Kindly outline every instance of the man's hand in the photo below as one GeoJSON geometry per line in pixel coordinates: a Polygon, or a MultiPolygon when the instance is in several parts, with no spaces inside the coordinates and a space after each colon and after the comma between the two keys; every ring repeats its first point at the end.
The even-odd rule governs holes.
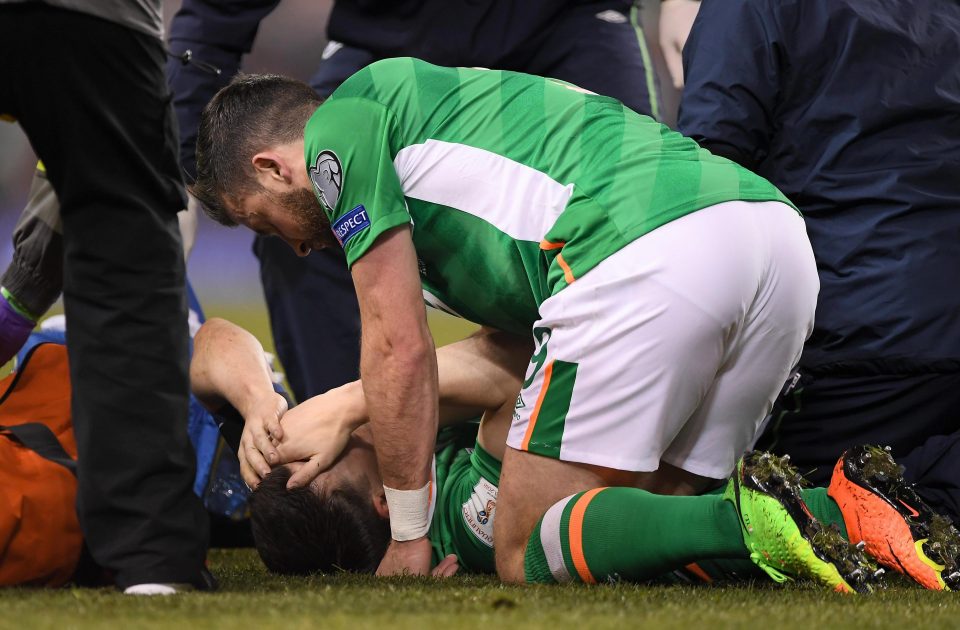
{"type": "Polygon", "coordinates": [[[243,480],[253,489],[262,477],[269,473],[271,464],[276,464],[278,460],[275,446],[284,436],[279,420],[287,410],[286,400],[274,391],[270,367],[265,360],[263,348],[253,335],[231,322],[218,318],[210,318],[197,332],[194,338],[194,351],[190,366],[190,381],[193,394],[212,413],[229,403],[245,420],[238,453],[243,480]]]}
{"type": "Polygon", "coordinates": [[[289,478],[287,489],[306,486],[319,474],[330,467],[343,451],[353,431],[367,421],[366,407],[360,382],[354,382],[314,397],[286,412],[282,418],[283,440],[275,446],[280,459],[273,465],[305,460],[308,464],[301,467],[289,478]]]}
{"type": "Polygon", "coordinates": [[[280,420],[288,410],[287,402],[282,396],[271,390],[270,394],[260,399],[245,409],[238,409],[244,419],[244,427],[238,452],[241,474],[245,482],[251,489],[256,488],[262,478],[270,472],[271,466],[280,462],[276,447],[283,437],[283,431],[280,425],[280,420]]]}
{"type": "Polygon", "coordinates": [[[661,5],[659,32],[660,45],[674,86],[678,89],[682,89],[684,85],[682,51],[700,7],[700,0],[664,0],[661,5]]]}
{"type": "Polygon", "coordinates": [[[430,565],[432,548],[429,539],[425,536],[418,539],[403,542],[392,540],[377,570],[376,575],[381,576],[410,575],[425,575],[430,574],[430,565]]]}
{"type": "Polygon", "coordinates": [[[437,578],[446,578],[455,575],[459,569],[458,560],[456,554],[450,554],[441,560],[439,564],[431,570],[431,576],[437,578]]]}

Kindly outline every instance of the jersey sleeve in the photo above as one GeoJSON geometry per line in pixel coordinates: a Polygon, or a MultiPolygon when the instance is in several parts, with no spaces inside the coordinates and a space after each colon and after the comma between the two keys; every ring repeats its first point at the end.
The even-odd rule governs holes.
{"type": "Polygon", "coordinates": [[[305,157],[307,169],[315,193],[330,221],[334,235],[343,248],[350,266],[365,254],[381,234],[397,226],[409,224],[411,219],[404,200],[400,182],[393,164],[393,158],[401,144],[395,117],[386,107],[370,99],[349,97],[328,101],[315,112],[305,128],[305,157]]]}
{"type": "Polygon", "coordinates": [[[704,0],[683,51],[685,83],[678,119],[678,130],[714,154],[722,156],[753,170],[766,158],[774,128],[774,109],[778,96],[782,46],[771,10],[761,14],[756,4],[771,5],[776,3],[758,3],[751,0],[704,0]]]}

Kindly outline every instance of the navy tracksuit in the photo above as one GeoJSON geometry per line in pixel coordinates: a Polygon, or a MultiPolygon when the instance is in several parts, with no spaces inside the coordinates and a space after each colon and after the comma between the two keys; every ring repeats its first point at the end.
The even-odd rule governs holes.
{"type": "Polygon", "coordinates": [[[684,52],[686,80],[678,127],[712,152],[730,158],[774,182],[803,212],[817,261],[821,284],[815,329],[801,359],[799,388],[779,402],[768,432],[758,445],[789,453],[804,472],[815,467],[814,481],[827,480],[838,453],[850,445],[867,442],[891,444],[909,479],[922,485],[927,498],[955,516],[960,512],[960,298],[957,281],[960,266],[960,5],[952,0],[704,0],[684,52]]]}
{"type": "MultiPolygon", "coordinates": [[[[322,95],[329,95],[342,81],[371,62],[391,56],[413,56],[442,65],[478,66],[527,72],[558,78],[619,99],[640,113],[655,113],[658,105],[652,72],[644,68],[645,46],[631,22],[630,0],[341,0],[335,3],[328,25],[328,38],[343,45],[328,47],[329,54],[310,83],[322,95]]],[[[261,262],[261,278],[268,306],[276,349],[298,401],[359,378],[359,313],[352,283],[342,251],[324,250],[299,259],[281,239],[257,237],[254,248],[261,262]]],[[[170,49],[177,56],[189,50],[192,58],[222,69],[219,76],[196,65],[173,59],[167,66],[181,133],[181,158],[188,177],[194,174],[196,131],[202,106],[237,72],[242,55],[251,49],[260,20],[280,2],[276,0],[185,0],[170,25],[170,49]]]]}

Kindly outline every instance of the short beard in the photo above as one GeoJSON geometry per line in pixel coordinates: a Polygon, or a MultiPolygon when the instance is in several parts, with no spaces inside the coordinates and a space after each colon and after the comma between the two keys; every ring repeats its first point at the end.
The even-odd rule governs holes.
{"type": "Polygon", "coordinates": [[[309,246],[315,249],[319,247],[329,247],[340,244],[335,238],[331,229],[330,221],[317,199],[310,189],[302,189],[277,194],[276,197],[281,206],[292,213],[299,227],[309,235],[309,246]]]}

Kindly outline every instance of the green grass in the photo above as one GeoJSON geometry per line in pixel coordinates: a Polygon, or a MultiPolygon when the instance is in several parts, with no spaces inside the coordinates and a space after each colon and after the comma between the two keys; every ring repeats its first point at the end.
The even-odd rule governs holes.
{"type": "Polygon", "coordinates": [[[136,598],[123,596],[111,589],[73,589],[51,590],[11,589],[0,591],[0,629],[39,628],[57,629],[103,627],[172,628],[377,628],[381,630],[434,627],[449,630],[464,628],[580,628],[740,628],[753,626],[760,630],[828,628],[954,628],[960,615],[958,594],[929,592],[902,585],[872,596],[846,597],[796,583],[781,587],[768,582],[724,587],[644,586],[639,585],[506,587],[487,577],[456,577],[443,581],[410,578],[382,580],[369,576],[336,575],[305,578],[276,577],[267,573],[252,550],[214,550],[209,564],[220,580],[221,588],[217,593],[190,593],[168,598],[136,598]]]}

